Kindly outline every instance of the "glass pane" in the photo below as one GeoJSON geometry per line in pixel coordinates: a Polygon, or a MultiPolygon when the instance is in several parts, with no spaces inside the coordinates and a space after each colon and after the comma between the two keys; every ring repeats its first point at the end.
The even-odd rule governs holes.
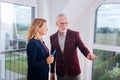
{"type": "Polygon", "coordinates": [[[119,80],[120,78],[120,52],[111,51],[107,51],[103,50],[94,49],[93,52],[94,53],[98,56],[98,59],[93,62],[94,63],[93,66],[93,80],[119,80]]]}
{"type": "MultiPolygon", "coordinates": [[[[27,34],[28,27],[31,21],[32,16],[31,11],[32,13],[32,8],[30,7],[18,5],[14,5],[15,17],[16,22],[14,23],[16,23],[17,31],[17,35],[25,35],[27,34]]],[[[22,36],[17,36],[20,37],[22,36]]],[[[25,36],[25,37],[26,37],[27,36],[25,36]]]]}
{"type": "Polygon", "coordinates": [[[34,7],[25,6],[16,4],[1,2],[0,3],[0,11],[1,9],[0,13],[1,19],[0,18],[1,22],[0,20],[1,26],[1,41],[4,41],[1,43],[3,48],[2,51],[8,50],[19,49],[24,48],[26,47],[26,43],[27,35],[28,28],[32,19],[33,17],[34,19],[34,7]]]}
{"type": "Polygon", "coordinates": [[[2,66],[0,62],[0,67],[2,67],[2,74],[0,76],[2,75],[2,80],[27,80],[27,60],[26,49],[27,38],[27,34],[28,28],[32,19],[35,15],[35,11],[34,7],[25,6],[16,4],[8,3],[4,2],[0,2],[0,47],[1,55],[2,61],[1,59],[2,64],[2,66]]]}
{"type": "Polygon", "coordinates": [[[120,46],[120,4],[102,4],[96,11],[97,15],[96,19],[96,23],[94,42],[98,44],[111,45],[116,46],[120,46]]]}

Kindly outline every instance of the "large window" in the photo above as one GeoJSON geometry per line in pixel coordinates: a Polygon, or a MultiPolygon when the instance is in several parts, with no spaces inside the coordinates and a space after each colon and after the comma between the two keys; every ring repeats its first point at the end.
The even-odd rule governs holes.
{"type": "Polygon", "coordinates": [[[0,80],[27,80],[27,61],[26,50],[27,36],[28,28],[32,20],[35,16],[35,7],[33,7],[22,5],[16,4],[14,3],[0,2],[0,56],[2,59],[1,58],[0,69],[0,80]]]}
{"type": "Polygon", "coordinates": [[[97,44],[110,45],[116,46],[120,46],[120,4],[103,4],[97,9],[96,14],[97,12],[96,16],[97,15],[96,19],[96,23],[95,36],[94,42],[97,44]]]}
{"type": "Polygon", "coordinates": [[[1,25],[1,32],[0,30],[1,34],[1,39],[6,42],[2,42],[2,44],[4,48],[3,47],[2,51],[6,50],[10,50],[17,49],[25,48],[26,44],[27,34],[28,28],[30,24],[32,19],[33,19],[35,15],[33,14],[35,14],[34,11],[34,7],[24,6],[25,5],[14,4],[10,3],[0,2],[0,14],[1,18],[0,16],[1,23],[0,21],[1,25]]]}
{"type": "Polygon", "coordinates": [[[94,35],[93,52],[95,54],[98,56],[98,59],[93,62],[93,73],[92,80],[119,80],[120,78],[120,4],[103,4],[99,6],[96,11],[95,29],[94,35]]]}

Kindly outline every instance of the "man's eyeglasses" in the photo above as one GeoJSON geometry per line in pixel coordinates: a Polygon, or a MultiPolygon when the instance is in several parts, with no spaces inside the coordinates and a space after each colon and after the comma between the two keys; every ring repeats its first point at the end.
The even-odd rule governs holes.
{"type": "Polygon", "coordinates": [[[68,25],[68,22],[62,22],[64,23],[60,23],[60,25],[68,25]]]}

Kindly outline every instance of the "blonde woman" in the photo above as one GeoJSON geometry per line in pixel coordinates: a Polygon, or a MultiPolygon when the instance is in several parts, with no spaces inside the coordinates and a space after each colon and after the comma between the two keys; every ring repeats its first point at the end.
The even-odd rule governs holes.
{"type": "Polygon", "coordinates": [[[47,28],[46,20],[44,19],[39,18],[35,18],[31,24],[28,32],[28,37],[27,52],[28,67],[28,71],[27,80],[48,80],[49,64],[53,63],[54,58],[50,55],[49,56],[49,51],[44,42],[42,38],[43,35],[45,35],[48,29],[47,28]]]}

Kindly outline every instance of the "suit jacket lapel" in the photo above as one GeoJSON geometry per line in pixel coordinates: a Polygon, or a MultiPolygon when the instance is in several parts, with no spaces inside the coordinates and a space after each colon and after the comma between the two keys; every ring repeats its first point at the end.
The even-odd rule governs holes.
{"type": "Polygon", "coordinates": [[[67,46],[70,46],[68,42],[69,41],[69,37],[70,33],[69,35],[69,30],[68,28],[66,35],[65,43],[64,48],[64,52],[63,53],[67,50],[67,46]]]}
{"type": "Polygon", "coordinates": [[[64,47],[64,51],[62,52],[58,41],[59,41],[58,36],[58,32],[56,32],[55,37],[56,46],[57,50],[59,50],[62,54],[63,53],[67,50],[67,46],[69,46],[69,43],[68,43],[70,36],[69,38],[70,33],[69,35],[70,32],[68,28],[66,35],[66,37],[64,47]]]}
{"type": "Polygon", "coordinates": [[[55,38],[56,46],[57,50],[60,50],[57,52],[61,52],[62,53],[60,46],[58,40],[59,42],[58,35],[58,31],[55,35],[56,40],[55,38]]]}

